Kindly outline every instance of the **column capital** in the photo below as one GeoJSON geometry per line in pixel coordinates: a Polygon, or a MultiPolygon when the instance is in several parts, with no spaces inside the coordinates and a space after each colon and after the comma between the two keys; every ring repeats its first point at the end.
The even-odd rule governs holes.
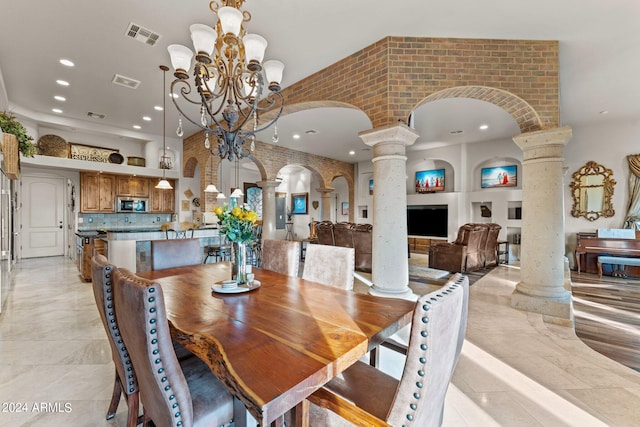
{"type": "Polygon", "coordinates": [[[563,157],[563,151],[565,146],[572,136],[572,126],[564,126],[564,127],[525,133],[514,136],[513,140],[523,152],[523,161],[545,158],[558,157],[563,157]]]}
{"type": "Polygon", "coordinates": [[[358,135],[363,141],[366,144],[373,147],[381,143],[395,143],[407,146],[412,145],[420,135],[415,130],[403,123],[397,124],[390,125],[383,127],[377,128],[360,132],[358,135]]]}
{"type": "Polygon", "coordinates": [[[318,188],[315,190],[321,193],[326,194],[331,193],[335,191],[335,188],[329,187],[325,187],[321,188],[318,188]]]}
{"type": "Polygon", "coordinates": [[[261,188],[274,188],[279,186],[280,184],[280,182],[276,181],[259,181],[255,183],[257,184],[256,185],[261,188]]]}

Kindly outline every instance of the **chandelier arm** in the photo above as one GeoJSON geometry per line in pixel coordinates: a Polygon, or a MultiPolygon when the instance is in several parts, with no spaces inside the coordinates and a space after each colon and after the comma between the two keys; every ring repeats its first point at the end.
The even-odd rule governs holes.
{"type": "MultiPolygon", "coordinates": [[[[273,95],[277,96],[282,99],[280,99],[280,105],[277,113],[275,117],[263,126],[257,128],[252,132],[255,133],[265,130],[271,126],[278,120],[282,113],[284,108],[284,99],[281,93],[277,92],[268,96],[270,97],[273,95]]],[[[258,111],[263,111],[267,110],[267,108],[257,108],[258,111]]],[[[278,100],[273,100],[270,104],[274,104],[278,100]]],[[[273,111],[273,108],[269,108],[268,111],[273,111]]]]}

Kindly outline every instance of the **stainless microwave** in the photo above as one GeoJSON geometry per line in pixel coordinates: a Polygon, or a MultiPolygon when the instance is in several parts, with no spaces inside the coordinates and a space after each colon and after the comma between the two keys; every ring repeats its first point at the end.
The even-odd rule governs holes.
{"type": "Polygon", "coordinates": [[[148,212],[149,206],[149,200],[146,198],[130,198],[118,197],[116,200],[116,208],[117,212],[143,213],[148,212]]]}

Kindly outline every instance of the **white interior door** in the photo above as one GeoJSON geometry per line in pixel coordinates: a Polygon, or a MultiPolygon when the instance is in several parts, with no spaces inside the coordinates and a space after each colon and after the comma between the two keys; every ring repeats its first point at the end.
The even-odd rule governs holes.
{"type": "Polygon", "coordinates": [[[64,205],[65,183],[62,178],[53,178],[24,175],[22,179],[22,207],[21,211],[22,223],[22,258],[28,258],[64,255],[64,205]]]}

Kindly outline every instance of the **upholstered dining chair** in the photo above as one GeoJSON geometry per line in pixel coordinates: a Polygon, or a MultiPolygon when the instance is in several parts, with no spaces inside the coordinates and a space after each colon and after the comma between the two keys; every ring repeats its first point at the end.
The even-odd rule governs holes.
{"type": "MultiPolygon", "coordinates": [[[[459,282],[451,281],[441,289],[422,296],[417,301],[413,316],[409,344],[404,368],[400,381],[363,362],[358,361],[324,386],[309,396],[308,400],[321,408],[327,409],[356,425],[387,426],[428,427],[441,425],[445,397],[460,351],[459,340],[466,330],[462,325],[465,309],[465,295],[468,291],[468,278],[464,277],[459,282]]],[[[321,410],[312,406],[312,417],[322,416],[321,410]]]]}
{"type": "Polygon", "coordinates": [[[201,263],[201,256],[202,252],[199,239],[196,238],[192,239],[178,239],[156,240],[151,240],[151,266],[152,270],[156,270],[170,268],[186,266],[197,265],[201,263]]]}
{"type": "Polygon", "coordinates": [[[293,277],[298,277],[300,258],[300,242],[296,241],[278,240],[273,240],[267,239],[263,241],[261,268],[281,273],[293,277]]]}
{"type": "Polygon", "coordinates": [[[315,244],[310,244],[307,246],[302,276],[303,279],[349,290],[353,290],[354,278],[355,254],[355,249],[344,247],[315,244]]]}
{"type": "Polygon", "coordinates": [[[126,269],[117,269],[113,274],[114,287],[113,291],[117,316],[121,334],[136,372],[140,394],[140,400],[144,409],[144,421],[146,426],[151,421],[156,427],[171,426],[222,426],[232,422],[234,414],[234,403],[233,398],[222,383],[214,376],[208,366],[196,357],[190,358],[179,364],[171,343],[171,338],[162,289],[159,284],[138,277],[126,269]]]}
{"type": "MultiPolygon", "coordinates": [[[[463,294],[463,307],[461,316],[460,329],[458,332],[458,340],[456,348],[456,358],[454,361],[454,369],[457,364],[464,341],[466,330],[468,314],[468,300],[469,298],[468,283],[463,294]]],[[[381,346],[405,355],[407,354],[408,346],[408,338],[409,334],[404,332],[406,328],[404,328],[398,333],[393,335],[382,343],[381,346]]],[[[370,351],[370,364],[375,367],[379,365],[379,348],[376,348],[370,351]]],[[[468,282],[468,277],[467,277],[459,273],[457,273],[450,276],[448,282],[459,283],[468,282]]]]}
{"type": "Polygon", "coordinates": [[[115,416],[123,391],[128,408],[127,427],[132,427],[138,425],[139,399],[138,384],[129,355],[121,337],[115,315],[112,289],[114,265],[110,264],[105,256],[98,254],[92,258],[92,285],[97,307],[110,344],[112,356],[115,367],[115,380],[110,404],[106,416],[107,421],[115,416]]]}

